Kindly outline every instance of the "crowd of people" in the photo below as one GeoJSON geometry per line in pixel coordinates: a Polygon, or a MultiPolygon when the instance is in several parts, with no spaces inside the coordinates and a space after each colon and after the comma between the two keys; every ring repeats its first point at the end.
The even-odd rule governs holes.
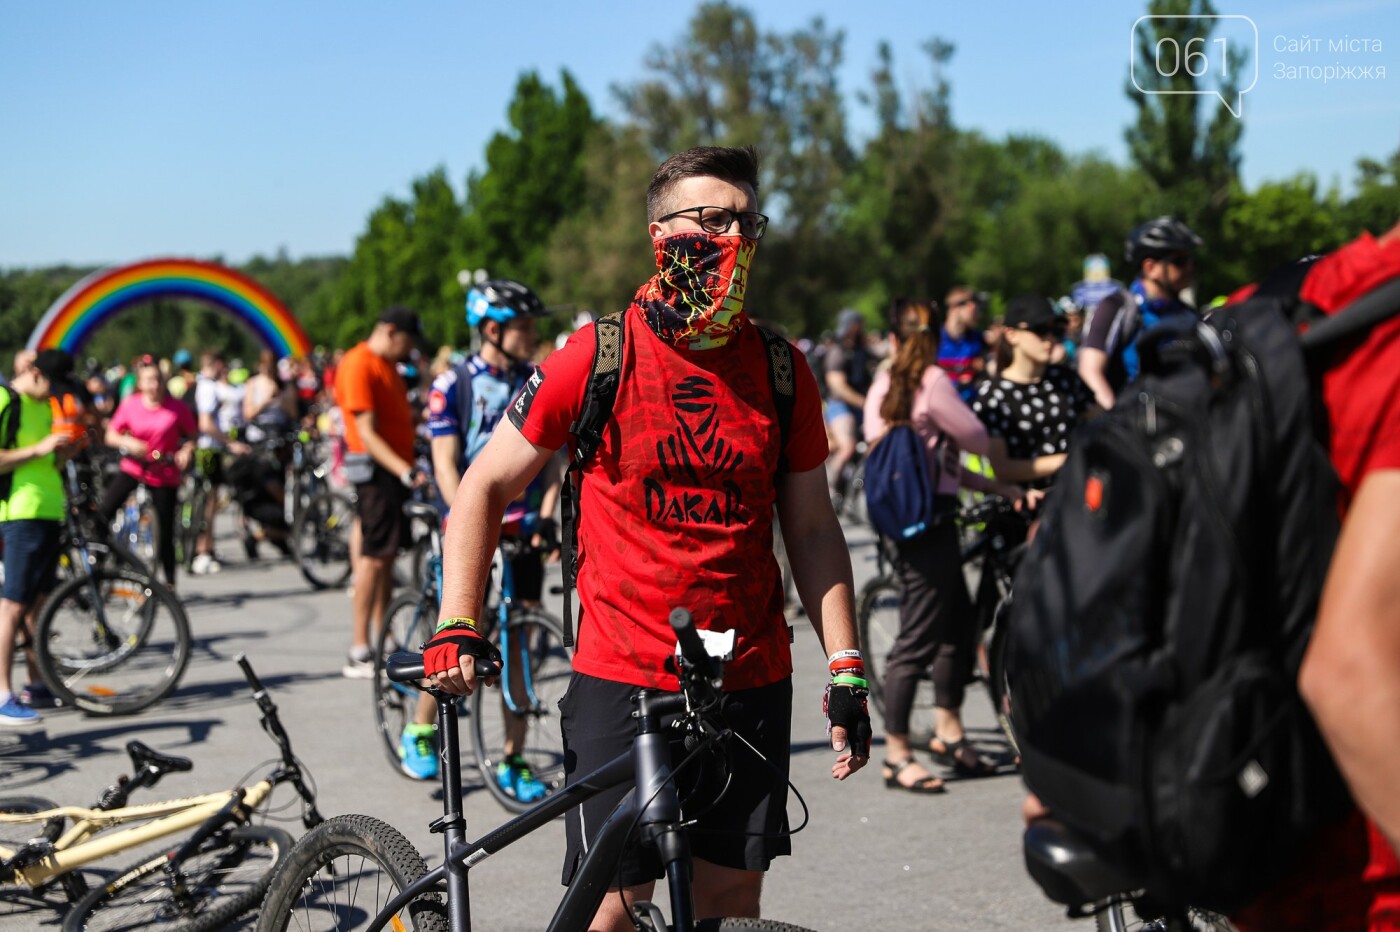
{"type": "MultiPolygon", "coordinates": [[[[103,419],[98,436],[123,457],[101,507],[110,513],[138,483],[148,487],[166,528],[181,474],[193,464],[219,482],[260,431],[273,432],[338,410],[345,480],[357,491],[352,624],[345,676],[366,677],[407,527],[402,506],[414,492],[433,493],[447,516],[440,621],[423,655],[429,680],[452,693],[477,690],[475,659],[497,656],[480,625],[492,558],[502,534],[524,536],[553,551],[561,465],[587,412],[599,363],[617,379],[611,418],[590,458],[572,465],[578,504],[575,551],[580,618],[573,676],[560,708],[569,782],[626,748],[632,737],[630,696],[640,687],[675,689],[669,609],[687,606],[701,628],[736,629],[737,639],[725,676],[730,727],[769,762],[735,756],[732,789],[697,818],[695,896],[698,916],[759,915],[763,873],[789,850],[786,811],[794,664],[772,539],[778,519],[799,597],[829,662],[821,702],[840,781],[866,766],[872,735],[849,552],[839,519],[861,442],[876,443],[890,425],[910,423],[922,440],[939,510],[951,517],[961,488],[1015,502],[1031,534],[1035,507],[1064,463],[1074,428],[1109,407],[1139,372],[1135,336],[1174,315],[1200,316],[1190,290],[1202,242],[1183,222],[1159,216],[1127,234],[1128,285],[1111,282],[1101,256],[1066,299],[1023,293],[992,324],[987,296],[961,284],[942,301],[897,298],[876,337],[859,311],[840,311],[830,336],[793,355],[783,398],[777,378],[763,379],[770,346],[745,309],[745,282],[769,219],[758,211],[758,165],[753,149],[701,147],[674,155],[657,170],[645,196],[656,269],[620,316],[616,344],[584,325],[553,353],[540,352],[541,301],[522,283],[496,279],[471,289],[466,310],[480,347],[469,357],[423,356],[423,320],[408,308],[387,308],[362,343],[335,357],[297,363],[265,357],[254,376],[239,386],[218,352],[153,360],[87,380],[89,417],[103,419]]],[[[1398,650],[1390,537],[1400,526],[1396,478],[1400,457],[1394,327],[1384,327],[1328,378],[1324,393],[1335,424],[1333,451],[1351,506],[1339,553],[1352,557],[1335,575],[1302,685],[1370,823],[1370,862],[1364,873],[1340,857],[1287,896],[1332,895],[1395,922],[1400,882],[1393,846],[1400,833],[1394,793],[1398,650]]],[[[995,772],[966,739],[960,715],[977,636],[952,520],[892,549],[902,590],[900,632],[888,662],[883,780],[893,790],[931,796],[947,789],[916,751],[966,777],[995,772]],[[927,747],[915,747],[908,722],[916,683],[926,672],[934,680],[935,732],[927,747]]],[[[54,463],[78,446],[70,434],[52,433],[48,395],[61,395],[72,361],[48,351],[17,360],[13,386],[24,412],[16,445],[0,451],[0,470],[16,483],[0,512],[5,548],[5,593],[0,605],[0,720],[30,721],[35,713],[8,684],[13,637],[53,574],[42,558],[62,518],[62,488],[54,463]]],[[[1314,270],[1307,288],[1324,311],[1400,269],[1400,227],[1378,240],[1364,235],[1314,270]]],[[[622,866],[620,891],[607,894],[594,928],[631,929],[630,903],[650,897],[662,865],[637,852],[622,866]]],[[[403,767],[424,780],[438,772],[430,700],[403,732],[403,767]]],[[[568,816],[564,882],[617,797],[603,794],[568,816]]],[[[538,553],[515,568],[520,599],[538,601],[542,574],[538,553]]],[[[523,799],[544,793],[509,747],[505,779],[523,799]]],[[[1329,851],[1355,853],[1369,836],[1361,818],[1327,841],[1329,851]]],[[[209,536],[199,542],[194,572],[216,572],[220,564],[209,536]]],[[[159,550],[167,582],[177,582],[168,539],[159,550]]],[[[1257,928],[1292,928],[1273,914],[1257,928]]]]}

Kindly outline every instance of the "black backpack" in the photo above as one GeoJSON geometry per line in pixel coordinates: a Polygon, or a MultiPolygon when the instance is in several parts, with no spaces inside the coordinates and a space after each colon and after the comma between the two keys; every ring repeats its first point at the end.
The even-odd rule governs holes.
{"type": "MultiPolygon", "coordinates": [[[[3,390],[7,396],[8,402],[4,409],[0,411],[0,449],[11,450],[16,449],[22,414],[22,406],[19,393],[9,386],[3,386],[3,390]]],[[[8,501],[13,488],[14,470],[0,474],[0,501],[8,501]]]]}
{"type": "MultiPolygon", "coordinates": [[[[576,441],[560,494],[562,518],[562,565],[564,584],[564,645],[569,648],[574,646],[573,591],[577,575],[577,526],[583,470],[600,445],[603,430],[611,418],[621,381],[625,330],[624,311],[600,318],[595,323],[595,349],[579,417],[569,428],[576,441]]],[[[779,422],[781,449],[786,449],[795,397],[794,369],[791,345],[783,336],[755,324],[767,348],[769,382],[779,422]]],[[[785,459],[779,463],[778,475],[786,471],[785,459]]]]}
{"type": "Polygon", "coordinates": [[[1304,353],[1353,335],[1400,308],[1400,278],[1327,319],[1296,297],[1307,267],[1301,264],[1265,283],[1254,297],[1203,320],[1171,321],[1145,332],[1138,342],[1143,374],[1121,394],[1113,410],[1079,428],[1045,507],[1039,531],[1017,571],[1004,658],[1011,716],[1029,788],[1070,828],[1161,903],[1229,911],[1251,901],[1287,870],[1317,826],[1347,812],[1347,792],[1295,687],[1339,528],[1336,479],[1324,450],[1317,372],[1310,372],[1304,353]],[[1316,321],[1300,340],[1297,327],[1316,321]]]}

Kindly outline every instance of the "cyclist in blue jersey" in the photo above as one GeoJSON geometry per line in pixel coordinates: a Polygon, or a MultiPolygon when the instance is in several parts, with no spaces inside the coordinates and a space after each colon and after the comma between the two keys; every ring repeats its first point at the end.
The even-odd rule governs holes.
{"type": "MultiPolygon", "coordinates": [[[[534,371],[530,361],[539,343],[537,319],[545,313],[543,303],[528,287],[509,279],[496,279],[473,286],[467,297],[467,322],[480,332],[480,352],[438,376],[432,384],[428,405],[434,475],[443,502],[450,508],[467,468],[484,447],[509,406],[534,371]]],[[[558,471],[546,469],[527,488],[520,499],[507,508],[501,535],[532,538],[535,545],[555,549],[558,531],[551,516],[559,487],[558,471]]],[[[432,698],[424,693],[413,721],[405,728],[399,748],[404,772],[425,781],[437,777],[439,765],[435,736],[436,707],[432,698]]],[[[547,787],[533,776],[518,752],[526,734],[526,718],[504,709],[506,729],[505,757],[496,774],[504,789],[528,803],[543,797],[547,787]]],[[[535,550],[511,562],[515,598],[527,606],[539,605],[544,575],[540,554],[535,550]]]]}
{"type": "Polygon", "coordinates": [[[1169,316],[1196,314],[1196,310],[1181,299],[1181,293],[1193,284],[1196,254],[1203,242],[1184,222],[1165,215],[1141,224],[1129,234],[1126,244],[1126,260],[1139,274],[1126,291],[1114,291],[1089,310],[1076,360],[1081,380],[1093,391],[1097,404],[1105,410],[1113,408],[1116,393],[1138,376],[1137,335],[1169,316]]]}
{"type": "Polygon", "coordinates": [[[978,296],[970,287],[959,285],[949,290],[945,297],[945,316],[940,332],[937,362],[951,377],[962,399],[969,404],[976,394],[976,381],[984,371],[988,345],[986,337],[981,328],[982,306],[978,296]]]}

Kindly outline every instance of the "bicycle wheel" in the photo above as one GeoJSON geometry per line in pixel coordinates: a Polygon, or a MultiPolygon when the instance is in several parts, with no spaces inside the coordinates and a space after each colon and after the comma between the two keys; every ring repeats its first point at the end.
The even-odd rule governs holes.
{"type": "Polygon", "coordinates": [[[267,826],[235,826],[215,833],[188,856],[174,864],[183,882],[177,893],[168,867],[179,847],[139,863],[77,901],[64,919],[63,932],[142,932],[153,925],[170,932],[202,932],[224,928],[241,914],[253,910],[260,903],[274,874],[284,865],[294,844],[288,832],[267,826]]]}
{"type": "MultiPolygon", "coordinates": [[[[361,814],[333,817],[304,835],[270,886],[259,915],[256,932],[330,932],[334,930],[364,928],[397,893],[426,873],[426,866],[421,856],[401,833],[385,823],[361,814]]],[[[425,894],[416,898],[385,927],[423,932],[448,932],[447,910],[438,894],[425,894]]]]}
{"type": "Polygon", "coordinates": [[[61,586],[46,603],[36,628],[36,653],[41,676],[59,700],[95,714],[128,714],[145,708],[165,697],[176,687],[190,658],[191,640],[185,611],[172,592],[148,576],[127,570],[104,568],[71,580],[61,586]]]}
{"type": "Polygon", "coordinates": [[[774,920],[755,918],[713,918],[698,921],[695,925],[697,932],[813,932],[806,928],[774,920]]]}
{"type": "Polygon", "coordinates": [[[540,609],[527,608],[514,611],[504,631],[498,632],[497,644],[502,651],[508,675],[502,677],[496,689],[482,689],[473,694],[472,721],[477,762],[488,790],[508,810],[521,813],[540,801],[518,799],[509,779],[498,779],[498,768],[505,763],[508,722],[521,731],[517,752],[523,757],[535,779],[544,785],[547,796],[564,786],[564,758],[562,738],[557,717],[558,703],[568,686],[572,670],[570,652],[564,647],[561,623],[540,609]]]}
{"type": "Polygon", "coordinates": [[[206,522],[208,487],[202,480],[195,479],[187,487],[189,492],[184,498],[178,516],[179,530],[176,540],[178,553],[177,558],[187,572],[191,571],[197,552],[198,540],[202,533],[206,522]]]}
{"type": "Polygon", "coordinates": [[[415,650],[433,634],[438,612],[436,600],[417,594],[403,593],[393,599],[386,608],[384,624],[378,636],[374,657],[373,682],[376,720],[387,756],[396,772],[403,773],[399,756],[400,739],[405,727],[412,719],[422,692],[412,686],[390,681],[385,674],[384,662],[388,656],[398,650],[415,650]]]}
{"type": "Polygon", "coordinates": [[[354,503],[349,497],[339,493],[328,492],[319,494],[307,503],[293,531],[293,545],[302,574],[311,585],[318,589],[344,587],[352,572],[350,561],[350,535],[355,515],[354,503]]]}
{"type": "Polygon", "coordinates": [[[65,819],[61,816],[42,821],[26,819],[22,821],[11,821],[5,817],[21,817],[56,809],[59,804],[45,798],[29,796],[0,797],[0,846],[16,851],[32,840],[43,838],[51,842],[57,840],[63,830],[65,819]]]}
{"type": "Polygon", "coordinates": [[[145,575],[151,575],[151,568],[121,544],[109,544],[105,542],[89,540],[86,544],[88,555],[87,565],[83,567],[79,549],[68,542],[60,555],[56,571],[59,580],[64,581],[83,575],[98,567],[112,567],[130,571],[145,575]]]}

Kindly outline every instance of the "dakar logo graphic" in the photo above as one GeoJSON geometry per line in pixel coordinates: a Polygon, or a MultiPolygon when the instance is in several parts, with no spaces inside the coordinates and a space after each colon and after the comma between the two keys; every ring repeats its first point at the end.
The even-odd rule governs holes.
{"type": "Polygon", "coordinates": [[[689,376],[678,383],[671,396],[676,413],[677,429],[656,443],[659,474],[643,480],[647,518],[655,524],[713,524],[727,526],[746,522],[740,488],[730,477],[743,462],[745,455],[720,435],[720,420],[712,383],[700,376],[689,376]],[[717,488],[705,489],[696,487],[715,483],[716,478],[723,476],[717,488]]]}

